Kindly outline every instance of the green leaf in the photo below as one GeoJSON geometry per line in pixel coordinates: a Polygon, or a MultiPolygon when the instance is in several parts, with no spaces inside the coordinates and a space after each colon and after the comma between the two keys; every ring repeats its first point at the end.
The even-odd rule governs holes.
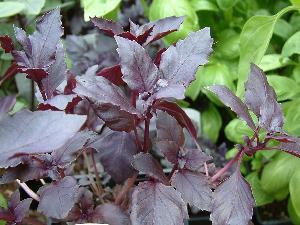
{"type": "Polygon", "coordinates": [[[220,101],[214,94],[207,90],[206,91],[206,87],[217,84],[226,86],[235,93],[235,85],[233,82],[234,77],[229,69],[226,64],[217,62],[203,66],[202,69],[201,67],[197,78],[201,89],[212,102],[220,106],[224,105],[220,102],[220,101]]]}
{"type": "Polygon", "coordinates": [[[225,134],[227,139],[235,143],[240,143],[240,144],[244,143],[244,141],[243,137],[246,135],[250,137],[251,135],[252,137],[253,132],[247,125],[245,122],[239,119],[233,119],[226,125],[225,130],[225,134]]]}
{"type": "Polygon", "coordinates": [[[119,5],[121,1],[122,0],[81,0],[81,6],[83,7],[84,13],[84,19],[85,21],[89,21],[90,19],[88,18],[97,16],[98,17],[102,17],[106,15],[116,9],[119,5]]]}
{"type": "Polygon", "coordinates": [[[262,187],[268,194],[277,195],[274,197],[280,198],[284,198],[288,193],[289,183],[295,171],[300,169],[300,159],[287,153],[282,152],[276,156],[272,161],[265,166],[262,173],[261,180],[262,187]]]}
{"type": "Polygon", "coordinates": [[[274,34],[284,39],[285,40],[289,38],[293,33],[293,29],[292,25],[285,20],[283,19],[278,19],[276,24],[275,25],[274,30],[274,34]]]}
{"type": "Polygon", "coordinates": [[[297,136],[300,136],[300,101],[297,99],[294,100],[285,104],[283,104],[283,110],[285,113],[285,119],[284,130],[288,132],[289,134],[297,136]]]}
{"type": "Polygon", "coordinates": [[[246,178],[246,179],[250,184],[254,197],[256,204],[256,206],[260,206],[268,204],[274,201],[274,198],[270,195],[269,195],[262,189],[259,177],[257,172],[251,172],[246,178]]]}
{"type": "Polygon", "coordinates": [[[300,54],[300,31],[298,31],[287,40],[282,49],[282,55],[286,57],[289,57],[294,54],[300,54]]]}
{"type": "Polygon", "coordinates": [[[300,8],[300,0],[290,0],[291,3],[295,6],[299,8],[300,8]]]}
{"type": "Polygon", "coordinates": [[[25,5],[25,9],[24,7],[23,12],[27,15],[38,15],[41,11],[44,5],[46,0],[20,0],[18,1],[22,3],[25,5]]]}
{"type": "Polygon", "coordinates": [[[218,56],[219,54],[221,58],[234,59],[238,57],[240,53],[239,44],[240,39],[240,35],[233,30],[225,30],[219,33],[219,41],[217,42],[217,46],[215,51],[218,56]]]}
{"type": "Polygon", "coordinates": [[[295,172],[291,178],[289,185],[290,197],[296,213],[298,216],[299,218],[300,216],[300,197],[299,199],[300,193],[300,170],[296,171],[295,172]]]}
{"type": "MultiPolygon", "coordinates": [[[[0,208],[4,208],[7,209],[7,201],[3,194],[0,193],[0,208]]],[[[5,221],[1,220],[0,221],[0,225],[4,225],[7,223],[5,221]]]]}
{"type": "Polygon", "coordinates": [[[25,5],[23,3],[15,1],[8,1],[4,2],[0,2],[0,18],[2,18],[12,16],[21,12],[25,7],[25,5]]]}
{"type": "Polygon", "coordinates": [[[218,139],[220,130],[222,125],[222,119],[220,114],[218,110],[213,104],[209,104],[209,106],[206,110],[201,113],[201,118],[202,134],[207,137],[213,142],[216,143],[217,139],[218,139]]]}
{"type": "Polygon", "coordinates": [[[249,19],[245,24],[242,30],[240,38],[240,53],[239,70],[238,74],[239,74],[237,90],[237,94],[240,98],[244,93],[244,84],[248,76],[250,65],[252,63],[259,64],[268,47],[271,38],[274,30],[275,25],[277,21],[281,16],[287,12],[295,9],[295,7],[291,6],[285,8],[279,12],[275,15],[271,16],[254,16],[249,19]]]}
{"type": "Polygon", "coordinates": [[[239,0],[217,0],[217,3],[219,7],[223,10],[227,10],[233,7],[239,0]]]}
{"type": "Polygon", "coordinates": [[[291,65],[291,61],[289,58],[285,57],[283,57],[279,54],[269,54],[263,56],[260,63],[259,62],[259,67],[265,72],[273,70],[284,67],[288,65],[291,65]]]}
{"type": "Polygon", "coordinates": [[[294,225],[300,225],[300,216],[298,216],[291,200],[291,198],[289,198],[288,203],[288,213],[291,220],[294,225]]]}
{"type": "Polygon", "coordinates": [[[185,19],[179,30],[165,37],[164,39],[169,45],[179,40],[184,38],[191,32],[195,31],[199,29],[198,20],[197,14],[191,4],[188,0],[154,0],[150,6],[149,15],[149,19],[152,21],[164,18],[171,16],[185,16],[185,19]]]}
{"type": "Polygon", "coordinates": [[[300,81],[300,65],[296,65],[296,67],[295,65],[292,72],[292,76],[299,85],[300,81]]]}
{"type": "Polygon", "coordinates": [[[270,84],[274,89],[277,95],[277,97],[278,101],[282,101],[295,98],[296,97],[300,95],[300,86],[292,79],[287,77],[275,75],[271,75],[267,76],[267,79],[270,84]]]}
{"type": "Polygon", "coordinates": [[[219,10],[215,3],[209,0],[192,0],[190,1],[192,6],[195,11],[213,11],[218,12],[219,10]]]}

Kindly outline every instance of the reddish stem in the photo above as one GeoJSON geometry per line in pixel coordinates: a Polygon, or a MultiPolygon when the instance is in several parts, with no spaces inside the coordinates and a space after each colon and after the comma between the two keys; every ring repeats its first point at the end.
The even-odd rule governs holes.
{"type": "Polygon", "coordinates": [[[21,181],[17,179],[16,181],[23,190],[32,198],[37,201],[40,201],[40,197],[33,191],[28,187],[26,183],[22,183],[21,181]]]}
{"type": "Polygon", "coordinates": [[[125,184],[122,189],[119,193],[115,200],[115,204],[120,205],[124,199],[131,188],[133,187],[138,175],[138,172],[136,172],[132,177],[128,178],[125,184]]]}
{"type": "Polygon", "coordinates": [[[98,186],[99,192],[99,194],[102,194],[103,192],[103,190],[100,179],[100,175],[97,168],[95,159],[94,155],[94,151],[92,149],[90,152],[91,156],[94,169],[95,177],[96,175],[96,182],[98,186]]]}
{"type": "Polygon", "coordinates": [[[134,130],[135,140],[136,144],[138,147],[139,151],[142,151],[143,149],[143,147],[138,136],[137,130],[135,125],[134,130]]]}
{"type": "Polygon", "coordinates": [[[175,164],[172,169],[172,170],[169,175],[168,178],[170,181],[172,177],[175,172],[178,168],[178,164],[175,164]]]}
{"type": "Polygon", "coordinates": [[[137,95],[136,91],[132,91],[131,94],[131,104],[134,106],[132,107],[136,107],[136,103],[137,95]]]}
{"type": "Polygon", "coordinates": [[[214,182],[226,172],[230,167],[242,157],[244,153],[242,152],[244,151],[239,151],[235,157],[233,158],[221,169],[211,178],[212,182],[214,182]]]}

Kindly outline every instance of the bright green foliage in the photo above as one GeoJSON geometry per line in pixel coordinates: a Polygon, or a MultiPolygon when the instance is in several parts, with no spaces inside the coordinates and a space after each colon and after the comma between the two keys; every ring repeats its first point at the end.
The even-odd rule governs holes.
{"type": "Polygon", "coordinates": [[[195,31],[199,29],[198,22],[198,18],[196,13],[192,6],[192,4],[187,0],[154,0],[151,5],[150,8],[149,15],[149,19],[152,21],[171,16],[185,16],[185,19],[179,30],[179,31],[176,32],[171,34],[164,38],[165,41],[169,44],[171,44],[177,41],[186,37],[190,32],[195,31]]]}
{"type": "MultiPolygon", "coordinates": [[[[4,198],[3,194],[0,193],[0,208],[5,208],[6,210],[7,206],[7,201],[5,197],[4,198]]],[[[7,223],[4,221],[0,220],[0,225],[4,225],[7,223]]]]}
{"type": "Polygon", "coordinates": [[[273,161],[267,164],[263,170],[262,174],[261,179],[262,188],[268,193],[275,196],[275,198],[280,199],[284,199],[288,195],[288,191],[289,183],[296,170],[300,170],[300,159],[286,153],[280,153],[275,157],[273,161]]]}
{"type": "Polygon", "coordinates": [[[260,206],[265,205],[274,201],[274,198],[270,195],[268,194],[262,189],[260,180],[257,172],[251,172],[246,178],[249,183],[250,183],[255,200],[256,204],[256,206],[260,206]]]}
{"type": "Polygon", "coordinates": [[[300,31],[294,34],[294,35],[290,37],[284,45],[282,49],[282,55],[288,57],[289,57],[294,54],[300,54],[300,31]]]}
{"type": "Polygon", "coordinates": [[[222,119],[220,114],[216,108],[213,104],[209,104],[209,106],[206,110],[201,113],[201,118],[202,134],[207,137],[212,141],[215,142],[218,140],[219,132],[221,128],[222,124],[222,119]]]}
{"type": "Polygon", "coordinates": [[[122,0],[81,0],[81,6],[83,7],[84,11],[84,19],[85,21],[89,21],[90,19],[90,17],[96,17],[94,16],[101,17],[102,17],[114,11],[119,5],[121,1],[122,0]]]}
{"type": "Polygon", "coordinates": [[[289,198],[288,203],[288,213],[291,220],[294,225],[300,225],[300,216],[298,216],[291,200],[291,198],[289,198]]]}
{"type": "Polygon", "coordinates": [[[0,2],[0,18],[2,18],[12,16],[21,12],[25,7],[25,5],[23,3],[15,1],[9,1],[5,2],[0,2]]]}
{"type": "Polygon", "coordinates": [[[300,182],[300,170],[298,170],[297,169],[291,178],[289,185],[290,196],[291,198],[292,204],[297,215],[300,219],[300,197],[299,199],[300,194],[300,190],[299,186],[300,182]]]}

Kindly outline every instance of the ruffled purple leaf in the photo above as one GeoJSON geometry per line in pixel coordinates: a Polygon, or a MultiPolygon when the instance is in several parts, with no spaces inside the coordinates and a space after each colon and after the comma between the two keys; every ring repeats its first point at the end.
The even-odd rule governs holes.
{"type": "Polygon", "coordinates": [[[171,179],[171,182],[172,186],[176,188],[176,190],[182,194],[182,198],[188,203],[193,206],[197,207],[199,209],[203,210],[210,211],[211,208],[212,192],[209,186],[208,177],[200,173],[193,172],[188,170],[180,170],[175,172],[171,179]]]}
{"type": "Polygon", "coordinates": [[[281,131],[283,124],[283,116],[280,105],[277,102],[277,98],[274,90],[269,84],[267,80],[266,76],[261,69],[254,64],[251,64],[249,76],[247,81],[245,85],[246,90],[245,93],[245,102],[250,109],[254,112],[259,119],[259,125],[269,131],[281,131]]]}
{"type": "Polygon", "coordinates": [[[132,200],[131,219],[132,225],[139,225],[143,224],[152,225],[183,225],[183,220],[188,218],[187,209],[186,205],[182,199],[180,193],[170,186],[166,186],[162,183],[150,182],[143,182],[138,185],[135,189],[132,196],[132,200]]]}
{"type": "Polygon", "coordinates": [[[138,151],[134,137],[131,133],[113,131],[109,129],[105,129],[96,141],[93,142],[90,146],[98,151],[95,157],[99,159],[107,173],[110,174],[115,182],[120,183],[124,182],[125,180],[133,175],[135,171],[131,164],[134,155],[138,153],[138,151]]]}
{"type": "Polygon", "coordinates": [[[123,76],[122,78],[127,84],[131,90],[135,90],[139,92],[139,93],[148,92],[151,90],[157,81],[158,74],[157,73],[158,69],[152,61],[152,60],[143,47],[136,42],[120,37],[115,37],[118,47],[117,51],[118,51],[121,61],[121,68],[123,76]]]}
{"type": "Polygon", "coordinates": [[[136,155],[135,155],[133,160],[132,163],[133,167],[137,170],[148,175],[149,176],[156,179],[165,184],[168,184],[168,179],[164,173],[162,168],[158,161],[154,159],[152,155],[148,153],[140,153],[136,155]]]}
{"type": "Polygon", "coordinates": [[[248,225],[248,224],[252,217],[253,211],[253,207],[255,206],[255,202],[252,195],[251,188],[247,181],[243,178],[238,168],[231,176],[220,185],[216,189],[213,193],[212,208],[212,212],[210,216],[213,225],[248,225]]]}
{"type": "Polygon", "coordinates": [[[77,78],[77,85],[74,92],[81,96],[86,98],[94,104],[94,108],[96,109],[96,113],[101,119],[105,121],[108,126],[112,129],[119,131],[131,131],[134,127],[135,121],[139,114],[136,109],[132,106],[125,95],[120,88],[115,85],[111,83],[106,79],[102,77],[88,76],[82,76],[77,78]]]}
{"type": "Polygon", "coordinates": [[[91,22],[101,31],[108,35],[113,37],[113,36],[124,32],[124,31],[121,25],[117,23],[107,19],[94,17],[95,18],[91,18],[91,22]]]}
{"type": "Polygon", "coordinates": [[[59,219],[64,219],[68,214],[76,202],[76,196],[78,193],[79,187],[77,184],[76,180],[72,177],[67,176],[61,180],[48,185],[41,188],[38,192],[40,196],[40,201],[38,207],[38,211],[49,217],[59,219]]]}

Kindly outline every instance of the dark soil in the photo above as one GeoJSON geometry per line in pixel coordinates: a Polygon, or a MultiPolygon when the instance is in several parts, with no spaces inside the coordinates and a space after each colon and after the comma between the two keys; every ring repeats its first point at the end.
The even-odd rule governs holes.
{"type": "Polygon", "coordinates": [[[275,202],[264,206],[258,207],[256,211],[258,220],[262,223],[260,224],[280,224],[285,225],[292,224],[289,220],[287,209],[287,200],[283,200],[285,201],[275,202]],[[269,223],[272,221],[279,221],[276,223],[269,223]],[[280,220],[283,223],[279,223],[280,220]]]}

